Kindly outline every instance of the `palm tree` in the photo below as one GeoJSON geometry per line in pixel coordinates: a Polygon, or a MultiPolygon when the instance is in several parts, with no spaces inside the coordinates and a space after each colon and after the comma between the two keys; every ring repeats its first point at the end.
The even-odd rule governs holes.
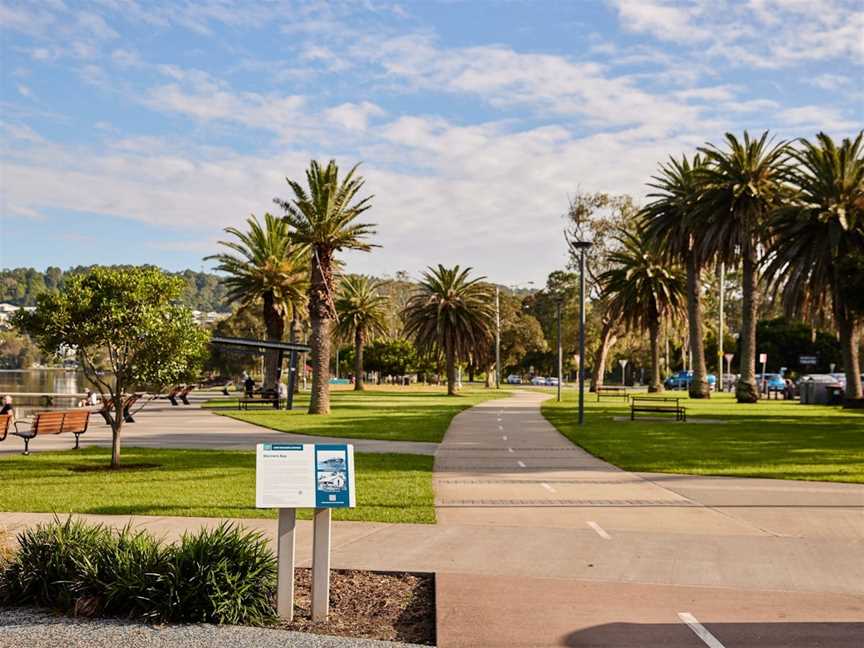
{"type": "Polygon", "coordinates": [[[456,396],[456,366],[458,362],[468,361],[476,350],[488,346],[492,341],[495,320],[494,293],[489,284],[483,283],[485,277],[468,278],[472,268],[462,269],[457,265],[450,269],[440,265],[436,269],[430,267],[423,277],[417,290],[408,301],[403,311],[404,334],[414,340],[418,350],[440,358],[443,354],[446,366],[448,395],[456,396]]]}
{"type": "Polygon", "coordinates": [[[726,134],[727,150],[709,144],[699,149],[706,162],[695,172],[702,189],[697,205],[699,213],[701,235],[697,243],[698,254],[703,258],[716,257],[727,264],[742,262],[742,309],[740,339],[740,378],[736,386],[736,398],[739,403],[755,403],[758,399],[755,375],[756,355],[756,327],[759,292],[758,251],[765,238],[767,216],[782,202],[785,191],[784,180],[787,169],[788,148],[785,142],[773,143],[766,132],[753,140],[746,131],[741,141],[730,133],[726,134]]]}
{"type": "Polygon", "coordinates": [[[857,287],[852,288],[852,274],[847,272],[848,262],[858,263],[857,273],[864,271],[861,266],[864,251],[864,130],[854,140],[844,139],[838,147],[826,133],[818,133],[815,144],[805,139],[800,140],[801,148],[790,153],[797,165],[790,171],[790,179],[797,192],[791,204],[777,210],[770,224],[772,244],[766,270],[775,288],[781,291],[787,311],[792,315],[827,311],[831,307],[840,338],[846,379],[846,400],[862,398],[861,370],[859,355],[859,328],[864,313],[851,306],[854,299],[861,301],[861,296],[852,293],[860,291],[860,279],[857,287]]]}
{"type": "Polygon", "coordinates": [[[600,278],[610,309],[629,331],[644,331],[647,327],[650,339],[652,364],[649,391],[658,392],[663,390],[660,373],[660,328],[664,320],[678,315],[682,312],[685,296],[685,279],[678,266],[670,266],[647,241],[647,237],[640,227],[633,233],[622,231],[616,237],[621,246],[608,256],[613,267],[603,273],[600,278]]]}
{"type": "Polygon", "coordinates": [[[695,242],[700,233],[701,221],[694,216],[694,209],[699,197],[699,185],[697,181],[697,172],[703,164],[700,155],[695,155],[692,162],[684,155],[680,161],[673,158],[667,163],[660,165],[659,172],[648,185],[657,191],[648,195],[653,199],[643,210],[646,234],[657,248],[663,258],[672,263],[683,263],[686,269],[687,283],[687,304],[690,346],[692,357],[693,378],[689,387],[689,395],[693,398],[710,398],[704,347],[703,332],[703,316],[701,306],[701,270],[705,260],[700,256],[695,242]]]}
{"type": "MultiPolygon", "coordinates": [[[[247,219],[248,231],[244,232],[232,226],[223,230],[237,240],[218,242],[235,254],[227,252],[209,256],[204,259],[217,261],[216,270],[227,274],[222,283],[227,287],[226,298],[229,302],[237,301],[246,310],[261,308],[267,340],[283,340],[286,317],[290,314],[293,324],[305,302],[305,294],[308,288],[308,246],[293,242],[288,224],[266,212],[263,227],[254,215],[247,219]]],[[[278,369],[275,352],[267,355],[264,388],[271,389],[276,387],[278,369]]]]}
{"type": "Polygon", "coordinates": [[[332,159],[325,168],[316,161],[312,161],[306,173],[308,192],[300,183],[286,179],[294,195],[289,201],[275,200],[286,212],[285,220],[293,229],[292,236],[296,242],[311,247],[311,278],[308,293],[308,304],[311,327],[310,342],[313,375],[309,414],[330,414],[330,361],[332,341],[332,322],[337,317],[334,300],[333,273],[336,253],[347,249],[368,251],[374,246],[363,239],[374,233],[373,225],[356,222],[358,217],[371,207],[371,195],[355,201],[364,184],[363,177],[356,175],[357,164],[340,180],[337,163],[332,159]]]}
{"type": "Polygon", "coordinates": [[[343,339],[353,339],[355,347],[354,368],[355,377],[354,391],[364,390],[363,375],[363,352],[365,343],[377,337],[387,336],[387,298],[379,293],[382,282],[360,275],[349,275],[342,280],[336,299],[336,308],[339,318],[337,324],[337,334],[343,339]]]}

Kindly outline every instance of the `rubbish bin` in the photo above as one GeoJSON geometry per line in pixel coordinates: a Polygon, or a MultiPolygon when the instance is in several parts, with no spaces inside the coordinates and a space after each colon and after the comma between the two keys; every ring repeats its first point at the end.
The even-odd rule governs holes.
{"type": "Polygon", "coordinates": [[[799,382],[800,404],[813,404],[814,391],[815,383],[811,380],[799,382]]]}

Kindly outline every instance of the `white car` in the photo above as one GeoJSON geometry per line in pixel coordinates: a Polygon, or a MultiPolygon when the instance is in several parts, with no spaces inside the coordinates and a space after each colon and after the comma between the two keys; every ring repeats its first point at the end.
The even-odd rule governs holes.
{"type": "Polygon", "coordinates": [[[532,385],[536,385],[545,386],[546,384],[546,378],[541,376],[536,376],[531,379],[531,383],[532,385]]]}
{"type": "Polygon", "coordinates": [[[522,383],[522,378],[518,375],[513,374],[508,376],[507,377],[505,383],[510,384],[517,385],[522,383]]]}
{"type": "Polygon", "coordinates": [[[547,377],[545,381],[545,385],[548,386],[558,386],[559,382],[558,378],[556,377],[547,377]]]}

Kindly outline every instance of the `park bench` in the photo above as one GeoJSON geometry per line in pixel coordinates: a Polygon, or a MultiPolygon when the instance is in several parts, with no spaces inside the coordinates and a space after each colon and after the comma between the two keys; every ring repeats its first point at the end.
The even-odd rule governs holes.
{"type": "Polygon", "coordinates": [[[642,396],[631,396],[631,420],[635,420],[635,412],[671,413],[675,415],[676,421],[686,421],[686,408],[680,404],[680,398],[674,397],[642,396]]]}
{"type": "Polygon", "coordinates": [[[244,397],[238,400],[238,409],[243,409],[248,410],[250,405],[271,405],[274,409],[279,409],[281,404],[281,400],[277,391],[273,390],[261,390],[257,398],[253,395],[244,397]]]}
{"type": "Polygon", "coordinates": [[[50,411],[37,413],[32,422],[20,421],[15,421],[15,435],[21,437],[25,443],[24,455],[29,455],[29,442],[38,435],[57,434],[68,432],[75,435],[75,449],[79,449],[79,436],[87,431],[90,413],[89,409],[78,409],[62,411],[50,411]],[[21,429],[18,424],[29,425],[29,428],[21,429]]]}
{"type": "Polygon", "coordinates": [[[603,398],[623,398],[626,402],[630,397],[626,387],[622,386],[598,386],[596,392],[598,403],[603,398]]]}
{"type": "MultiPolygon", "coordinates": [[[[142,394],[133,394],[124,400],[123,408],[124,422],[131,423],[136,423],[130,411],[131,406],[137,402],[141,398],[142,394]]],[[[111,420],[109,414],[114,408],[112,399],[104,399],[101,408],[97,411],[104,419],[106,424],[111,425],[111,420]]]]}
{"type": "Polygon", "coordinates": [[[178,398],[186,405],[190,405],[188,398],[188,396],[194,388],[194,386],[189,385],[182,388],[180,392],[177,394],[177,398],[178,398]]]}
{"type": "Polygon", "coordinates": [[[174,386],[168,393],[165,397],[171,402],[172,406],[179,406],[177,399],[180,394],[185,388],[182,386],[174,386]]]}
{"type": "Polygon", "coordinates": [[[0,415],[0,441],[5,440],[8,434],[10,427],[12,427],[12,416],[9,414],[0,415]]]}

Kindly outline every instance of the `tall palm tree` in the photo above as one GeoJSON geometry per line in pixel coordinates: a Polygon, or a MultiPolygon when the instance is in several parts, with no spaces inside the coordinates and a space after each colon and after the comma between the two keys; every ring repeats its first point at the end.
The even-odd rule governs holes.
{"type": "Polygon", "coordinates": [[[706,161],[695,173],[702,187],[697,207],[702,225],[697,245],[698,254],[705,259],[716,255],[719,260],[729,264],[742,262],[742,309],[740,337],[740,378],[736,386],[736,398],[739,403],[755,403],[758,399],[755,375],[756,355],[756,328],[759,293],[758,251],[765,238],[767,216],[783,201],[785,190],[784,180],[787,169],[788,146],[785,142],[773,143],[766,130],[759,138],[753,138],[745,131],[742,140],[727,132],[725,150],[709,144],[699,149],[706,161]]]}
{"type": "Polygon", "coordinates": [[[403,311],[404,334],[413,339],[419,350],[439,358],[443,355],[446,367],[448,395],[456,395],[456,366],[458,362],[469,360],[475,351],[489,345],[492,339],[495,319],[494,292],[489,284],[484,283],[485,277],[468,278],[472,268],[462,269],[457,265],[450,269],[440,265],[436,268],[430,267],[424,275],[416,291],[408,301],[403,311]]]}
{"type": "Polygon", "coordinates": [[[332,159],[325,168],[316,161],[312,161],[306,175],[308,191],[300,183],[286,179],[294,195],[289,201],[274,199],[286,212],[285,220],[293,230],[292,236],[296,242],[311,247],[311,277],[308,294],[308,304],[311,327],[310,342],[313,375],[309,414],[329,414],[330,410],[330,361],[332,341],[332,321],[337,318],[334,299],[333,273],[336,253],[348,249],[368,251],[374,246],[363,239],[374,233],[373,225],[357,222],[358,217],[370,208],[372,196],[356,199],[364,184],[363,178],[356,174],[357,164],[341,179],[336,161],[332,159]]]}
{"type": "Polygon", "coordinates": [[[710,398],[710,390],[707,375],[703,336],[703,315],[701,307],[701,270],[706,260],[700,256],[696,241],[700,234],[701,220],[695,216],[694,209],[699,197],[699,185],[696,173],[703,163],[697,154],[691,162],[685,155],[679,160],[671,158],[668,163],[660,165],[658,175],[654,176],[649,184],[655,191],[648,196],[653,199],[643,210],[646,234],[656,246],[663,258],[673,263],[682,262],[686,268],[687,284],[687,304],[690,346],[692,357],[693,378],[689,387],[689,393],[692,398],[710,398]]]}
{"type": "Polygon", "coordinates": [[[364,390],[363,373],[363,352],[365,343],[377,337],[387,336],[387,298],[380,294],[381,282],[362,275],[348,275],[342,281],[336,299],[336,308],[339,318],[337,324],[337,335],[343,339],[353,339],[355,348],[354,367],[354,391],[364,390]]]}
{"type": "Polygon", "coordinates": [[[660,330],[663,320],[682,314],[685,297],[685,279],[678,266],[670,266],[647,241],[647,237],[640,227],[633,233],[623,231],[617,236],[621,246],[608,256],[613,266],[600,277],[610,308],[629,331],[644,331],[647,327],[650,339],[652,364],[649,391],[656,392],[663,391],[660,373],[660,330]]]}
{"type": "MultiPolygon", "coordinates": [[[[293,323],[305,303],[308,286],[308,245],[293,242],[288,223],[266,212],[263,226],[254,215],[247,219],[248,232],[232,227],[223,230],[237,240],[219,241],[221,245],[232,251],[209,256],[204,259],[217,261],[216,270],[227,274],[222,283],[227,287],[226,298],[229,302],[237,301],[245,309],[261,309],[267,340],[283,341],[286,317],[290,315],[293,323]]],[[[264,383],[264,388],[275,389],[278,371],[275,352],[267,355],[264,383]]]]}
{"type": "Polygon", "coordinates": [[[796,164],[790,171],[790,178],[796,191],[792,203],[776,211],[771,222],[772,246],[765,270],[776,289],[781,290],[787,313],[801,315],[831,309],[841,342],[846,382],[846,399],[862,399],[861,369],[859,355],[859,333],[864,313],[853,307],[852,300],[861,301],[861,296],[852,293],[860,291],[860,279],[854,288],[846,267],[850,261],[859,263],[856,273],[864,271],[861,264],[864,257],[864,134],[862,130],[854,140],[844,139],[839,146],[825,133],[818,133],[815,144],[805,139],[800,140],[801,148],[790,152],[796,164]]]}

